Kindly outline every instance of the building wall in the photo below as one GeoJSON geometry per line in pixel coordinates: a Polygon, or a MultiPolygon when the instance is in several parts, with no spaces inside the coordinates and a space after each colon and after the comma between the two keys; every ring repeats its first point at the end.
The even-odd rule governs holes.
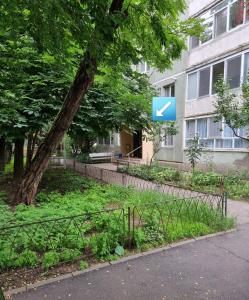
{"type": "Polygon", "coordinates": [[[188,55],[187,51],[184,51],[181,58],[177,60],[173,63],[172,69],[166,71],[162,73],[158,72],[157,70],[153,70],[150,75],[150,81],[158,91],[160,96],[164,96],[164,92],[163,88],[168,85],[175,84],[175,90],[177,117],[177,122],[178,134],[174,138],[174,142],[173,146],[164,147],[162,146],[159,152],[156,157],[158,160],[167,161],[174,161],[183,162],[183,132],[184,114],[186,83],[186,70],[188,55]]]}

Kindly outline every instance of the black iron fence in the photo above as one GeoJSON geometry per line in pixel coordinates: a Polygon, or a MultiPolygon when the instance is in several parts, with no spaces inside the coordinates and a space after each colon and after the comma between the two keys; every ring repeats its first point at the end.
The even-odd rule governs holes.
{"type": "Polygon", "coordinates": [[[112,255],[120,254],[119,249],[144,248],[171,242],[177,240],[227,229],[227,219],[225,215],[227,204],[225,197],[214,198],[212,202],[206,197],[180,198],[173,195],[165,200],[165,195],[158,193],[158,201],[154,203],[143,203],[123,208],[106,209],[102,211],[85,213],[80,215],[49,219],[45,219],[30,223],[14,223],[0,228],[0,272],[13,269],[41,267],[47,269],[62,262],[67,262],[91,257],[95,259],[112,259],[112,255]]]}
{"type": "MultiPolygon", "coordinates": [[[[50,160],[52,164],[62,165],[69,169],[76,171],[87,177],[95,179],[108,184],[114,184],[133,187],[138,190],[156,190],[161,193],[172,195],[183,198],[194,198],[198,197],[209,201],[216,203],[220,201],[220,199],[224,197],[224,193],[220,194],[207,193],[195,191],[190,189],[182,188],[176,185],[168,183],[166,184],[160,184],[129,175],[125,173],[120,173],[112,170],[106,169],[89,164],[81,163],[77,161],[72,159],[68,159],[64,160],[63,158],[54,157],[50,160]]],[[[226,211],[225,208],[224,206],[224,211],[226,211]]]]}

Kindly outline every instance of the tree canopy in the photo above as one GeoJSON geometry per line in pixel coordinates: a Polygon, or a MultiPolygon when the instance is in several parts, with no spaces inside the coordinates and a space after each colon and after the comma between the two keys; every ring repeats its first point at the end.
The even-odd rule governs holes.
{"type": "Polygon", "coordinates": [[[151,65],[161,70],[171,67],[173,60],[180,58],[182,50],[186,48],[185,43],[188,35],[198,35],[202,30],[199,20],[194,19],[181,19],[186,8],[184,0],[163,0],[159,1],[147,0],[86,0],[82,1],[64,0],[38,0],[34,1],[22,0],[8,0],[0,3],[0,17],[1,23],[0,32],[8,33],[14,41],[21,35],[27,35],[33,40],[39,53],[46,55],[51,55],[63,63],[71,60],[77,52],[78,62],[78,67],[62,106],[43,142],[39,147],[35,156],[16,193],[16,200],[28,203],[32,202],[42,175],[48,164],[51,155],[72,123],[74,117],[80,106],[82,100],[95,80],[95,76],[101,67],[114,67],[120,64],[135,64],[142,60],[146,61],[151,65]]]}

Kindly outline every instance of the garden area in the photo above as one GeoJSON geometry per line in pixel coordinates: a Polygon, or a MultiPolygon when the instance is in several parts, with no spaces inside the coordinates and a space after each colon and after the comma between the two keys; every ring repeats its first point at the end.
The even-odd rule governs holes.
{"type": "MultiPolygon", "coordinates": [[[[98,262],[115,260],[122,256],[160,246],[176,241],[229,229],[234,226],[234,220],[223,216],[219,208],[220,203],[209,203],[196,198],[185,199],[170,195],[157,193],[156,191],[137,191],[132,188],[112,185],[104,185],[93,180],[81,176],[74,172],[60,168],[51,168],[46,171],[40,185],[35,204],[30,206],[22,204],[12,207],[7,205],[5,192],[0,193],[0,211],[1,215],[0,226],[0,269],[3,277],[8,271],[8,278],[17,277],[18,272],[37,270],[43,274],[63,263],[67,264],[76,261],[74,268],[77,270],[86,268],[91,264],[98,262]]],[[[9,175],[1,175],[1,181],[5,177],[9,175]]],[[[1,185],[1,190],[5,189],[1,185]]]]}
{"type": "Polygon", "coordinates": [[[220,174],[213,172],[204,172],[196,170],[192,172],[183,171],[169,167],[163,167],[155,164],[151,166],[145,165],[138,165],[122,166],[118,168],[118,172],[124,173],[146,180],[155,182],[161,184],[170,184],[187,189],[190,189],[196,191],[210,193],[220,193],[225,191],[228,193],[228,197],[235,200],[242,200],[249,201],[249,182],[243,174],[235,174],[224,176],[220,174]]]}

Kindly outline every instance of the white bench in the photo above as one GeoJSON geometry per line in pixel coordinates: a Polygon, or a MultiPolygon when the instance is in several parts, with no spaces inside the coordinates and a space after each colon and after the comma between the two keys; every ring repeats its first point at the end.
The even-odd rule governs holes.
{"type": "Polygon", "coordinates": [[[111,152],[106,152],[102,153],[90,153],[89,156],[90,160],[94,161],[101,160],[111,160],[113,156],[113,153],[111,152]]]}

